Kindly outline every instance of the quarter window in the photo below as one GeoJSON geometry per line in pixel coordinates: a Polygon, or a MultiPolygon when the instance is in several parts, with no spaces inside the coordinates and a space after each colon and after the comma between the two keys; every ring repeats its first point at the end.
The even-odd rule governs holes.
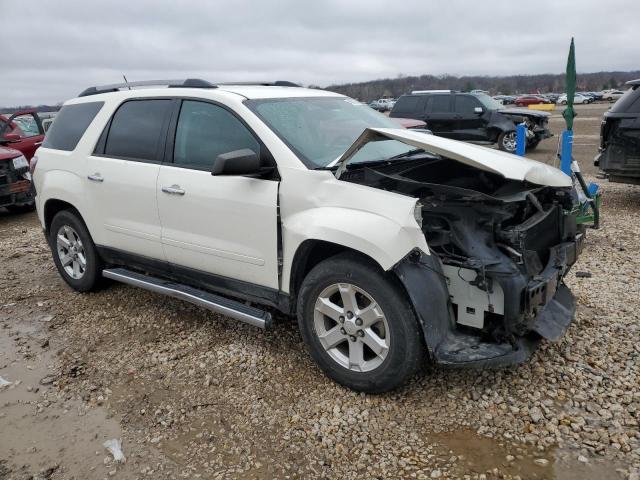
{"type": "Polygon", "coordinates": [[[425,96],[404,96],[399,99],[395,105],[393,109],[394,113],[410,113],[414,114],[419,113],[423,113],[425,105],[425,96]]]}
{"type": "Polygon", "coordinates": [[[185,100],[182,104],[176,131],[174,153],[174,164],[197,169],[211,170],[218,155],[242,149],[250,149],[260,156],[260,145],[250,131],[231,113],[222,107],[205,102],[185,100]]]}
{"type": "Polygon", "coordinates": [[[114,114],[107,137],[105,151],[106,156],[148,161],[158,161],[161,147],[165,143],[161,141],[163,137],[165,121],[170,111],[172,101],[168,99],[154,99],[152,100],[134,100],[123,103],[114,114]]]}
{"type": "Polygon", "coordinates": [[[89,125],[93,120],[104,104],[104,102],[88,102],[64,106],[56,116],[55,121],[48,130],[43,145],[44,148],[48,148],[66,151],[73,151],[89,125]]]}

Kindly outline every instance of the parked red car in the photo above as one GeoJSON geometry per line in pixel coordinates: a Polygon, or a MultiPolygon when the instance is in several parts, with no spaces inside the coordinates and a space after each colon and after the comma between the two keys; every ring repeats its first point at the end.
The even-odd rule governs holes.
{"type": "Polygon", "coordinates": [[[553,102],[543,97],[534,95],[525,95],[519,97],[515,99],[514,104],[517,106],[526,106],[534,104],[549,104],[553,102]]]}
{"type": "Polygon", "coordinates": [[[13,149],[19,151],[30,161],[38,147],[42,144],[45,132],[40,119],[35,110],[25,110],[16,112],[10,115],[6,115],[0,114],[0,145],[5,146],[9,146],[13,149]]]}
{"type": "Polygon", "coordinates": [[[11,212],[18,213],[30,211],[35,208],[34,196],[29,169],[29,164],[25,157],[20,151],[13,149],[0,146],[0,207],[5,207],[11,212]]]}
{"type": "Polygon", "coordinates": [[[395,121],[403,127],[409,129],[426,129],[427,127],[426,122],[419,120],[407,118],[402,118],[394,117],[390,119],[395,121]]]}

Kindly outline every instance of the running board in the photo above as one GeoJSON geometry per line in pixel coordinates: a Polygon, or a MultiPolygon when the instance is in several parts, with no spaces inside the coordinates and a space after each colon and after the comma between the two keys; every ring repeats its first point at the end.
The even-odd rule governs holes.
{"type": "Polygon", "coordinates": [[[236,301],[182,284],[131,271],[124,268],[112,268],[103,270],[102,275],[107,278],[186,301],[218,313],[263,329],[271,328],[272,318],[270,313],[236,301]]]}

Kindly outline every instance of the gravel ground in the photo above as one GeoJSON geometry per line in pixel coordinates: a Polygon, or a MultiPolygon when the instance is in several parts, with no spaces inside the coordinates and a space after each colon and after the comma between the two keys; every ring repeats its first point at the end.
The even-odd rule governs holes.
{"type": "MultiPolygon", "coordinates": [[[[278,316],[273,330],[266,333],[179,301],[114,283],[98,293],[82,295],[69,290],[58,276],[34,214],[13,216],[0,213],[0,376],[15,383],[0,390],[0,479],[47,478],[426,478],[587,479],[616,478],[638,480],[640,469],[640,313],[640,259],[638,255],[640,188],[602,182],[605,190],[602,229],[589,232],[584,253],[566,281],[577,296],[577,319],[559,344],[544,343],[528,364],[499,371],[467,371],[428,366],[402,390],[379,396],[357,394],[332,383],[316,368],[304,350],[295,323],[278,316]],[[127,464],[115,464],[101,445],[106,438],[122,437],[127,464]]],[[[554,148],[545,143],[535,156],[553,156],[554,148]]]]}

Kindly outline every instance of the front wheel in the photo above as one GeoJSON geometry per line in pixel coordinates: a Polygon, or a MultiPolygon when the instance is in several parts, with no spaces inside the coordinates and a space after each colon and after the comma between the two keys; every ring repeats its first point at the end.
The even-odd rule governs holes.
{"type": "Polygon", "coordinates": [[[405,383],[417,370],[425,356],[421,330],[409,301],[397,284],[382,271],[356,255],[342,254],[324,261],[314,267],[304,280],[301,287],[297,306],[299,329],[313,359],[328,376],[337,382],[354,390],[372,393],[388,391],[405,383]]]}
{"type": "Polygon", "coordinates": [[[516,137],[516,131],[509,131],[507,132],[503,132],[499,134],[498,141],[498,145],[499,149],[507,152],[512,153],[516,151],[516,144],[517,146],[516,137]]]}

